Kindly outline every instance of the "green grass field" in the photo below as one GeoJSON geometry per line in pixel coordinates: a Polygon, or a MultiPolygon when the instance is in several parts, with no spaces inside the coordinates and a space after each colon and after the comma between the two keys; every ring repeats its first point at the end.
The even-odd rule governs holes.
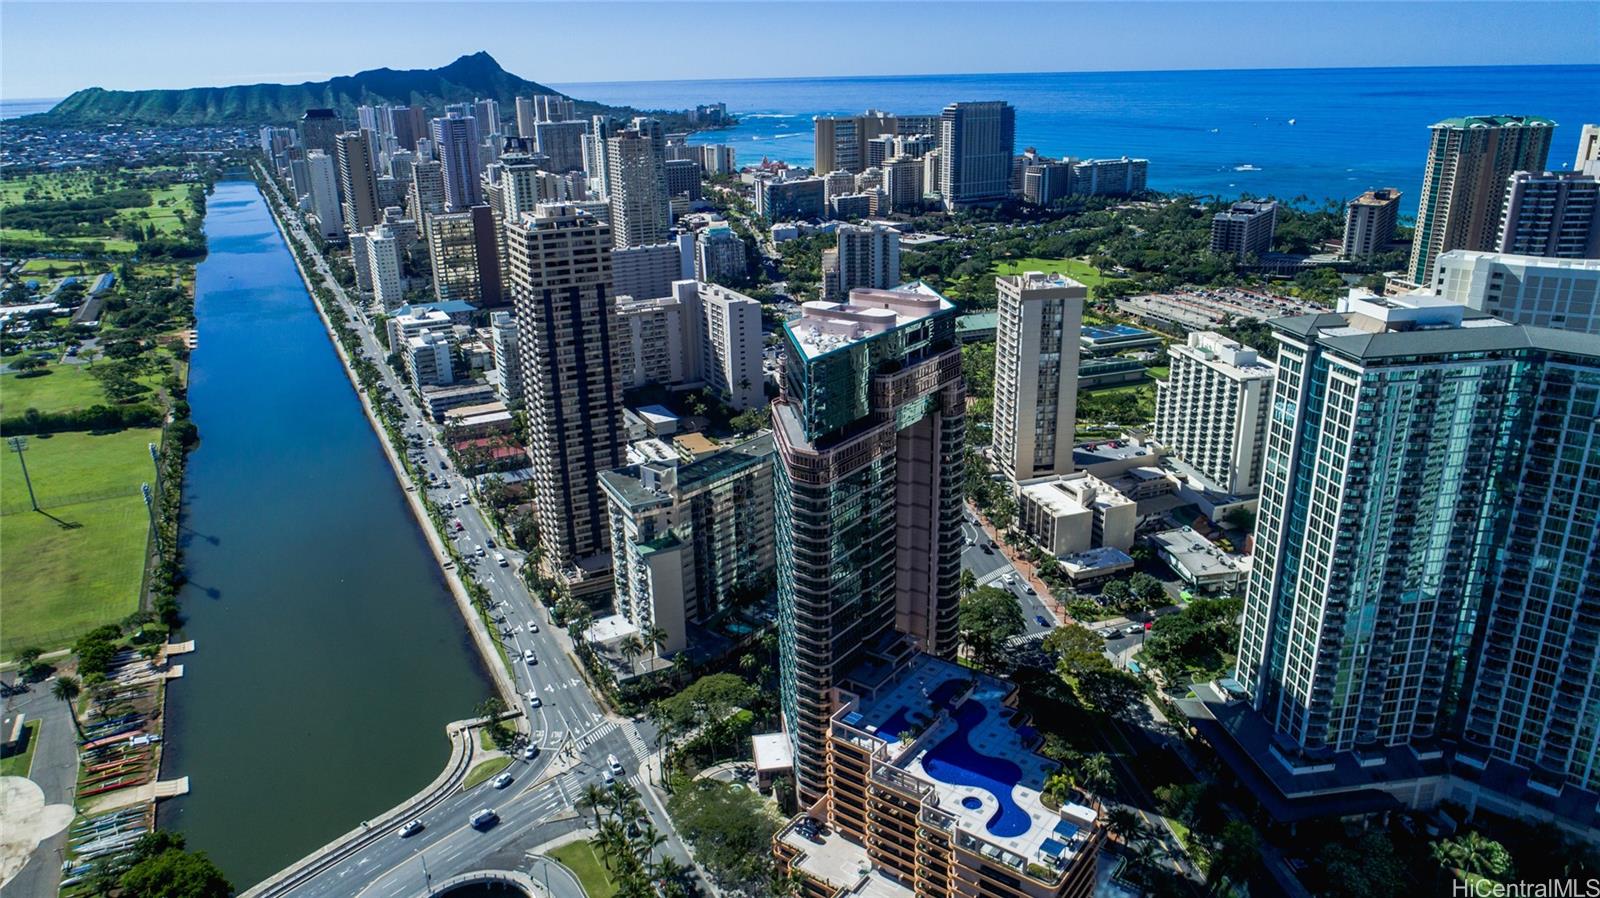
{"type": "MultiPolygon", "coordinates": [[[[85,172],[42,173],[0,180],[0,208],[28,202],[78,199],[136,183],[136,178],[85,172]]],[[[121,210],[107,222],[114,227],[123,222],[136,222],[143,225],[152,225],[162,234],[175,234],[183,230],[178,211],[193,217],[194,213],[188,200],[188,184],[178,183],[146,188],[152,196],[150,204],[142,208],[121,210]]],[[[128,253],[138,248],[134,242],[118,237],[49,237],[35,230],[0,228],[0,244],[58,243],[69,246],[82,246],[99,242],[107,252],[128,253]]],[[[165,167],[136,170],[147,172],[172,169],[165,167]]],[[[74,264],[61,261],[60,266],[74,264]]]]}
{"type": "MultiPolygon", "coordinates": [[[[58,361],[44,369],[48,374],[24,377],[19,374],[0,374],[0,416],[18,415],[31,407],[47,413],[81,409],[97,404],[108,404],[102,385],[91,373],[88,363],[65,363],[58,361]]],[[[158,372],[139,376],[135,381],[150,388],[150,392],[139,394],[136,401],[157,401],[159,387],[169,368],[164,366],[158,372]]],[[[165,366],[170,366],[172,357],[168,349],[156,349],[155,357],[165,366]]]]}
{"type": "Polygon", "coordinates": [[[470,789],[486,781],[502,772],[513,762],[507,755],[482,762],[473,767],[465,779],[461,788],[465,790],[470,789]]]}
{"type": "Polygon", "coordinates": [[[549,852],[549,856],[570,869],[576,875],[589,898],[610,898],[617,893],[617,888],[610,878],[602,862],[587,841],[575,841],[549,852]]]}
{"type": "Polygon", "coordinates": [[[86,630],[121,619],[136,610],[149,529],[147,513],[138,487],[155,478],[146,444],[160,440],[159,430],[150,427],[107,434],[71,433],[27,437],[26,462],[42,512],[32,512],[17,455],[8,451],[0,461],[0,579],[6,586],[0,593],[0,654],[9,656],[28,645],[49,649],[67,644],[86,630]]]}
{"type": "MultiPolygon", "coordinates": [[[[0,758],[0,776],[10,776],[27,777],[31,769],[31,764],[37,743],[41,725],[40,721],[26,721],[23,727],[25,734],[22,739],[26,747],[23,751],[0,758]]],[[[9,737],[9,729],[0,738],[9,737]]]]}
{"type": "Polygon", "coordinates": [[[1039,271],[1047,274],[1059,273],[1078,281],[1091,289],[1091,296],[1094,288],[1114,278],[1107,277],[1089,263],[1075,259],[1045,259],[1033,257],[997,263],[993,270],[996,275],[1011,275],[1029,271],[1039,271]]]}

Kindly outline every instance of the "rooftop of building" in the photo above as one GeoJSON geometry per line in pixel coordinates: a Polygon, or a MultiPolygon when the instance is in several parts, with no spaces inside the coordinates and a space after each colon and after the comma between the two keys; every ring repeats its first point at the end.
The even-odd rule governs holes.
{"type": "Polygon", "coordinates": [[[1398,201],[1402,192],[1396,187],[1367,190],[1355,199],[1350,201],[1350,205],[1365,205],[1382,206],[1392,204],[1398,201]]]}
{"type": "Polygon", "coordinates": [[[1436,129],[1443,128],[1457,129],[1480,128],[1524,127],[1553,128],[1558,125],[1554,120],[1536,116],[1494,115],[1475,115],[1447,118],[1439,121],[1429,127],[1436,129]]]}
{"type": "Polygon", "coordinates": [[[1132,504],[1130,500],[1109,483],[1089,473],[1080,471],[1072,474],[1058,475],[1023,481],[1018,484],[1021,495],[1044,508],[1054,516],[1132,504]]]}
{"type": "Polygon", "coordinates": [[[812,301],[802,304],[800,317],[784,323],[794,343],[811,359],[918,322],[942,311],[954,310],[955,305],[919,279],[889,290],[854,288],[844,302],[812,301]]]}
{"type": "Polygon", "coordinates": [[[504,412],[508,410],[503,401],[496,400],[492,402],[462,406],[449,410],[446,414],[447,420],[451,419],[464,418],[480,415],[504,412]]]}
{"type": "Polygon", "coordinates": [[[1092,343],[1109,342],[1117,342],[1136,339],[1159,338],[1154,332],[1122,324],[1098,326],[1085,325],[1081,327],[1081,339],[1087,340],[1092,343]]]}
{"type": "Polygon", "coordinates": [[[1340,302],[1339,311],[1274,319],[1270,325],[1281,334],[1317,344],[1351,359],[1365,360],[1535,349],[1600,359],[1600,335],[1512,324],[1423,291],[1396,296],[1377,296],[1365,290],[1352,290],[1350,296],[1340,302]]]}
{"type": "Polygon", "coordinates": [[[1232,204],[1228,210],[1216,213],[1212,220],[1235,221],[1233,220],[1243,221],[1276,210],[1277,205],[1276,201],[1239,201],[1232,204]]]}
{"type": "Polygon", "coordinates": [[[949,825],[983,843],[976,848],[984,855],[1019,870],[1033,863],[1055,868],[1068,862],[1088,843],[1099,815],[1092,808],[1069,801],[1054,811],[1041,800],[1046,780],[1060,765],[1033,752],[1041,737],[1007,701],[1015,687],[1004,681],[917,651],[896,664],[878,663],[851,674],[847,681],[858,690],[833,719],[852,740],[875,752],[895,770],[876,774],[899,778],[898,786],[922,793],[923,807],[935,806],[947,817],[949,825]]]}
{"type": "Polygon", "coordinates": [[[1169,556],[1185,571],[1198,580],[1238,573],[1241,568],[1238,561],[1224,553],[1201,534],[1186,526],[1153,534],[1149,538],[1152,548],[1169,556]]]}
{"type": "Polygon", "coordinates": [[[997,283],[1003,281],[1029,291],[1042,290],[1067,289],[1081,290],[1087,293],[1087,286],[1076,280],[1058,272],[1026,271],[1017,274],[1000,276],[996,278],[997,283]]]}
{"type": "Polygon", "coordinates": [[[1096,577],[1132,567],[1135,561],[1125,552],[1112,546],[1102,546],[1075,553],[1071,553],[1057,557],[1057,563],[1074,581],[1096,577]]]}
{"type": "Polygon", "coordinates": [[[1563,258],[1458,249],[1439,254],[1435,263],[1441,267],[1454,262],[1476,263],[1485,262],[1512,268],[1533,268],[1593,272],[1600,272],[1600,259],[1563,258]]]}
{"type": "Polygon", "coordinates": [[[769,430],[724,448],[691,462],[685,462],[676,457],[668,458],[655,457],[645,463],[600,473],[601,484],[611,498],[628,508],[648,507],[669,500],[674,491],[679,495],[684,495],[769,459],[773,456],[775,443],[769,430]],[[672,468],[675,472],[675,480],[658,477],[645,470],[646,466],[658,469],[672,468]]]}
{"type": "Polygon", "coordinates": [[[794,826],[790,824],[779,837],[783,842],[799,851],[794,866],[804,874],[853,898],[914,898],[914,890],[873,869],[865,848],[849,840],[836,829],[819,835],[815,841],[804,838],[794,826]]]}
{"type": "Polygon", "coordinates": [[[1239,379],[1272,379],[1276,374],[1276,366],[1271,362],[1260,359],[1257,350],[1218,333],[1208,331],[1190,332],[1186,343],[1171,347],[1172,352],[1192,356],[1205,363],[1221,369],[1239,379]]]}
{"type": "Polygon", "coordinates": [[[418,317],[431,312],[436,312],[449,315],[467,314],[476,311],[477,307],[465,301],[459,300],[448,300],[439,302],[410,304],[398,307],[391,314],[391,318],[398,318],[404,316],[418,317]]]}
{"type": "Polygon", "coordinates": [[[1120,461],[1132,458],[1156,455],[1155,450],[1132,439],[1118,439],[1114,440],[1099,441],[1077,445],[1073,447],[1074,465],[1081,468],[1109,461],[1120,461]]]}

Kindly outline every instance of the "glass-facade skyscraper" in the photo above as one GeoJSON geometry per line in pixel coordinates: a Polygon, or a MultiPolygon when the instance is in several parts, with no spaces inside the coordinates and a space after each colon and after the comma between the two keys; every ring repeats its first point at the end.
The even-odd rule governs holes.
{"type": "Polygon", "coordinates": [[[783,329],[786,352],[782,394],[772,409],[777,449],[776,484],[781,698],[802,805],[811,803],[826,793],[826,740],[836,681],[872,648],[906,635],[923,651],[947,655],[955,651],[964,467],[965,399],[953,304],[919,281],[890,290],[857,289],[843,302],[810,302],[783,329]]]}
{"type": "Polygon", "coordinates": [[[1342,752],[1364,753],[1364,785],[1385,779],[1384,751],[1402,748],[1481,769],[1498,762],[1523,770],[1530,782],[1595,790],[1600,749],[1600,681],[1595,660],[1600,618],[1600,337],[1514,325],[1425,294],[1385,298],[1355,293],[1334,313],[1276,319],[1278,377],[1269,410],[1254,563],[1247,584],[1237,679],[1278,740],[1273,749],[1291,769],[1317,768],[1342,752]]]}

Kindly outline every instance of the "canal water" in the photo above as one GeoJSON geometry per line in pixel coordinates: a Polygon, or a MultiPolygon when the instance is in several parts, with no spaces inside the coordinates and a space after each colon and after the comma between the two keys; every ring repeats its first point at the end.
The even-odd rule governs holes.
{"type": "Polygon", "coordinates": [[[169,690],[165,778],[189,776],[191,794],[162,803],[160,826],[184,832],[191,848],[207,851],[241,891],[424,787],[442,770],[450,752],[443,725],[467,716],[492,689],[449,593],[254,181],[220,181],[208,202],[205,224],[209,255],[198,268],[196,294],[199,344],[192,357],[189,398],[202,440],[187,467],[183,539],[188,582],[179,596],[197,652],[181,659],[186,675],[169,690]]]}

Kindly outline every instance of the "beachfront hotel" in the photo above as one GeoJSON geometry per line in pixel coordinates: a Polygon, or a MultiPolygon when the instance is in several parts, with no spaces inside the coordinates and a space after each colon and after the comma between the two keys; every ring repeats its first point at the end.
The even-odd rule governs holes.
{"type": "Polygon", "coordinates": [[[1005,898],[1085,898],[1093,892],[1097,854],[1105,839],[1097,801],[1076,791],[1060,802],[1045,798],[1045,781],[1060,765],[1033,752],[1039,737],[1017,705],[1015,685],[915,650],[906,639],[889,638],[840,681],[827,736],[827,796],[776,834],[773,847],[781,865],[800,876],[806,898],[955,898],[960,895],[1005,898]],[[811,829],[808,820],[827,822],[823,829],[811,829]]]}

